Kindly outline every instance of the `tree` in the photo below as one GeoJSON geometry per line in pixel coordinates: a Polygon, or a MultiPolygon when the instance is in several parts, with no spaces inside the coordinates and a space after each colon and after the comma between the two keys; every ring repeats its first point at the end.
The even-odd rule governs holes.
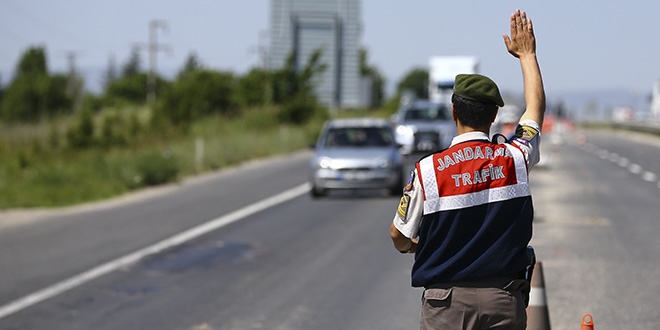
{"type": "Polygon", "coordinates": [[[236,102],[241,106],[247,107],[268,104],[272,98],[271,86],[273,77],[273,72],[259,68],[254,68],[245,75],[239,78],[235,95],[236,102]]]}
{"type": "Polygon", "coordinates": [[[48,75],[45,51],[44,47],[31,47],[24,53],[19,62],[18,66],[17,75],[18,77],[26,75],[34,74],[39,75],[48,75]]]}
{"type": "Polygon", "coordinates": [[[211,114],[230,114],[235,107],[232,97],[235,91],[235,78],[232,73],[206,70],[196,70],[182,76],[174,82],[166,92],[162,93],[155,107],[155,121],[165,119],[174,124],[187,124],[194,120],[198,119],[211,114]]]}
{"type": "Polygon", "coordinates": [[[47,65],[44,47],[32,47],[25,52],[18,63],[16,76],[5,91],[0,104],[0,117],[5,120],[12,121],[35,121],[46,115],[52,115],[63,112],[71,112],[73,103],[71,96],[67,94],[67,87],[68,77],[62,74],[50,76],[47,71],[47,65]]]}
{"type": "Polygon", "coordinates": [[[371,98],[369,106],[372,107],[378,107],[382,105],[384,101],[384,90],[385,80],[383,76],[377,67],[367,64],[368,52],[365,48],[361,48],[359,52],[360,73],[362,77],[367,77],[371,79],[371,90],[370,92],[371,98]]]}
{"type": "Polygon", "coordinates": [[[117,68],[114,56],[110,56],[108,62],[108,66],[106,70],[103,75],[103,84],[104,88],[106,88],[114,81],[118,78],[117,68]]]}
{"type": "Polygon", "coordinates": [[[313,116],[314,112],[318,107],[318,102],[314,90],[314,85],[318,76],[326,70],[327,66],[325,63],[321,63],[321,58],[323,54],[323,49],[318,49],[310,55],[306,64],[302,70],[298,71],[297,69],[295,53],[291,53],[288,58],[285,66],[280,70],[274,73],[273,90],[273,101],[278,104],[282,105],[278,118],[282,121],[297,124],[303,123],[313,116]]]}
{"type": "Polygon", "coordinates": [[[397,92],[400,96],[406,91],[410,91],[414,93],[415,96],[419,98],[426,99],[429,97],[428,92],[428,81],[429,77],[428,70],[420,68],[414,68],[398,83],[397,88],[397,92]]]}
{"type": "Polygon", "coordinates": [[[178,75],[178,77],[180,77],[191,72],[203,69],[203,67],[201,63],[197,57],[195,53],[191,53],[187,58],[182,69],[181,70],[178,75]]]}
{"type": "Polygon", "coordinates": [[[112,104],[117,101],[141,104],[145,102],[147,93],[146,87],[147,83],[147,73],[138,73],[128,76],[124,76],[111,82],[106,88],[105,93],[105,98],[106,102],[112,104]]]}
{"type": "Polygon", "coordinates": [[[125,78],[133,76],[139,74],[141,71],[141,60],[138,48],[133,48],[129,58],[122,68],[122,77],[125,78]]]}
{"type": "MultiPolygon", "coordinates": [[[[148,74],[141,70],[141,61],[138,48],[133,48],[130,56],[126,63],[122,66],[121,75],[120,77],[111,81],[105,88],[105,103],[113,104],[117,102],[125,102],[141,104],[147,101],[147,92],[148,74]]],[[[161,92],[169,87],[169,83],[160,77],[156,77],[156,84],[161,92]]]]}
{"type": "Polygon", "coordinates": [[[311,54],[306,64],[302,70],[298,70],[297,66],[295,53],[292,52],[288,57],[284,67],[274,73],[273,99],[275,103],[280,104],[284,103],[297,94],[308,94],[313,95],[314,80],[327,69],[327,65],[320,62],[323,51],[322,49],[318,49],[311,54]]]}

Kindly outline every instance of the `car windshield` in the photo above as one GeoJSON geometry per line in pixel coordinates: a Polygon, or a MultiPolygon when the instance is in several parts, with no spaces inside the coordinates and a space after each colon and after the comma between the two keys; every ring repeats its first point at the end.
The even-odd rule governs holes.
{"type": "Polygon", "coordinates": [[[383,147],[392,145],[393,141],[393,137],[390,130],[384,127],[344,127],[340,128],[333,128],[328,131],[325,138],[324,145],[326,147],[332,148],[341,147],[383,147]]]}
{"type": "Polygon", "coordinates": [[[449,120],[448,116],[444,107],[435,106],[433,107],[417,107],[411,108],[406,111],[404,116],[404,120],[449,120]]]}

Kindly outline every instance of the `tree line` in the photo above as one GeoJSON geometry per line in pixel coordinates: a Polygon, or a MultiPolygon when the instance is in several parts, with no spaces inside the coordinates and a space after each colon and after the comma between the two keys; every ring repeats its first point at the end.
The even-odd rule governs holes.
{"type": "MultiPolygon", "coordinates": [[[[313,88],[314,79],[327,68],[321,61],[322,51],[318,50],[311,55],[304,67],[297,71],[292,54],[283,67],[273,70],[255,67],[243,75],[237,75],[232,72],[206,69],[194,54],[189,55],[182,68],[174,78],[169,80],[159,76],[155,77],[158,98],[156,103],[152,104],[157,120],[164,120],[180,125],[212,113],[233,114],[243,108],[267,105],[282,106],[282,119],[295,123],[303,122],[310,107],[319,106],[313,88]]],[[[74,72],[64,73],[49,73],[45,47],[32,47],[23,53],[17,65],[13,79],[5,86],[0,86],[0,120],[4,122],[31,122],[69,114],[81,109],[96,111],[104,107],[114,107],[130,104],[143,104],[147,102],[149,91],[147,87],[150,81],[149,74],[142,70],[139,53],[135,49],[119,70],[111,63],[105,73],[102,92],[98,95],[84,92],[84,80],[74,72]]],[[[360,74],[373,78],[373,108],[382,105],[384,98],[384,79],[376,67],[366,64],[367,51],[363,49],[360,54],[360,74]]]]}

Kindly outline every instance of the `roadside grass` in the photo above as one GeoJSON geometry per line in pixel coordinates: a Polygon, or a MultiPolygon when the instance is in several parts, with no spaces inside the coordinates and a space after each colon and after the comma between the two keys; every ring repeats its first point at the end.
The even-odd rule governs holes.
{"type": "MultiPolygon", "coordinates": [[[[274,108],[246,109],[241,116],[230,118],[219,116],[209,117],[191,124],[186,130],[148,128],[149,110],[144,108],[125,110],[104,110],[94,116],[96,134],[95,139],[101,140],[100,133],[104,118],[108,116],[126,117],[130,115],[139,119],[140,132],[123,143],[110,146],[99,144],[88,148],[78,149],[67,147],[66,132],[75,126],[76,119],[71,117],[54,119],[33,124],[12,125],[0,124],[0,209],[47,207],[59,207],[100,200],[123,194],[135,189],[179,180],[184,177],[215,170],[252,159],[293,152],[307,148],[316,138],[327,115],[316,115],[307,123],[301,126],[279,123],[276,116],[278,109],[274,108]]],[[[343,116],[361,116],[365,113],[348,111],[343,116]]],[[[115,132],[122,138],[129,133],[115,132]]],[[[126,126],[127,121],[119,121],[126,126]]]]}

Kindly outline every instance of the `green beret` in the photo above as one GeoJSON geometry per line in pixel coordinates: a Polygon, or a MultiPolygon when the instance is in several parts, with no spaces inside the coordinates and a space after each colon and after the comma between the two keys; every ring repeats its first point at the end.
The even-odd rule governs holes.
{"type": "Polygon", "coordinates": [[[455,77],[454,94],[470,99],[486,103],[492,103],[500,107],[504,106],[504,102],[497,86],[495,82],[488,77],[478,74],[460,74],[455,77]]]}

